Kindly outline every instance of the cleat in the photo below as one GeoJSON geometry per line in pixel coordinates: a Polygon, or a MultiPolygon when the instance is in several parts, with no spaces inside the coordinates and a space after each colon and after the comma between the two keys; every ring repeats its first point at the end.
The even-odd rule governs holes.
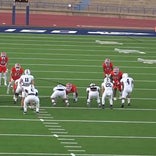
{"type": "Polygon", "coordinates": [[[36,114],[39,114],[39,111],[36,111],[36,114]]]}
{"type": "Polygon", "coordinates": [[[98,108],[101,108],[101,104],[98,104],[98,108]]]}
{"type": "Polygon", "coordinates": [[[69,107],[69,103],[68,104],[67,102],[66,107],[69,107]]]}
{"type": "Polygon", "coordinates": [[[75,104],[78,100],[79,99],[73,99],[73,101],[75,104]]]}
{"type": "Polygon", "coordinates": [[[105,105],[103,103],[102,105],[102,109],[105,109],[105,105]]]}
{"type": "Polygon", "coordinates": [[[113,109],[113,105],[110,105],[110,109],[113,109]]]}
{"type": "Polygon", "coordinates": [[[23,112],[24,116],[27,112],[25,111],[23,112]]]}
{"type": "Polygon", "coordinates": [[[87,106],[90,107],[90,103],[87,103],[87,106]]]}
{"type": "Polygon", "coordinates": [[[114,101],[118,100],[116,99],[118,98],[114,97],[114,101]]]}
{"type": "Polygon", "coordinates": [[[52,103],[52,106],[56,106],[56,103],[52,103]]]}
{"type": "Polygon", "coordinates": [[[123,105],[122,103],[121,108],[124,108],[124,104],[123,105]]]}
{"type": "Polygon", "coordinates": [[[130,102],[129,104],[128,102],[128,106],[131,106],[130,102]]]}

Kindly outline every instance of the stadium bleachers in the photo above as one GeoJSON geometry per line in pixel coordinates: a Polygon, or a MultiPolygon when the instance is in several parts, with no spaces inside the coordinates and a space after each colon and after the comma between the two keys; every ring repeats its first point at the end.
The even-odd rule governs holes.
{"type": "MultiPolygon", "coordinates": [[[[54,12],[77,14],[81,13],[89,15],[97,15],[104,16],[102,15],[121,16],[134,16],[151,17],[155,17],[156,15],[156,0],[107,0],[91,0],[87,2],[89,3],[84,3],[85,7],[82,6],[83,4],[82,0],[34,0],[30,0],[29,3],[31,11],[45,11],[53,13],[54,12]],[[72,4],[69,8],[68,4],[72,4]]],[[[11,9],[13,2],[12,0],[1,0],[0,3],[0,9],[2,10],[7,9],[7,10],[11,9]]],[[[17,3],[17,8],[22,9],[24,9],[26,4],[17,3]]]]}
{"type": "Polygon", "coordinates": [[[110,5],[116,5],[130,7],[132,6],[145,7],[145,8],[148,7],[150,8],[151,6],[151,8],[155,6],[156,6],[156,0],[108,0],[110,1],[106,0],[90,0],[90,4],[92,5],[95,4],[93,5],[97,4],[110,5]]]}
{"type": "Polygon", "coordinates": [[[88,10],[90,11],[102,13],[123,15],[140,16],[156,16],[156,0],[108,0],[90,0],[90,5],[88,6],[88,10]]]}

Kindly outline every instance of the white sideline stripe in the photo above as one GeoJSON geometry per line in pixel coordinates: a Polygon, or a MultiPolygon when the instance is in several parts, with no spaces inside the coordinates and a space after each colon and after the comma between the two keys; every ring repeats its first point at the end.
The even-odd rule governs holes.
{"type": "MultiPolygon", "coordinates": [[[[40,155],[43,156],[43,155],[50,156],[70,156],[68,155],[70,154],[56,153],[7,153],[1,152],[0,155],[10,155],[8,156],[13,155],[28,155],[33,156],[31,155],[40,156],[40,155]]],[[[93,153],[95,154],[78,154],[78,156],[154,156],[152,155],[129,155],[123,154],[125,155],[115,154],[97,154],[93,153]]],[[[73,156],[77,156],[75,154],[71,153],[70,155],[73,156]]]]}
{"type": "Polygon", "coordinates": [[[0,118],[0,121],[32,121],[39,122],[41,120],[39,119],[15,119],[11,118],[13,119],[9,118],[0,118]]]}
{"type": "MultiPolygon", "coordinates": [[[[156,121],[128,121],[120,120],[116,121],[114,120],[115,121],[111,120],[47,120],[44,122],[42,122],[46,125],[44,126],[49,126],[49,124],[56,125],[54,124],[58,124],[58,122],[75,122],[90,123],[123,123],[127,124],[125,123],[138,124],[156,124],[156,121]],[[45,122],[47,121],[52,121],[50,122],[45,122]]],[[[38,119],[34,120],[36,119],[20,119],[4,118],[0,118],[0,121],[38,121],[36,122],[40,121],[40,119],[36,120],[38,119]]]]}
{"type": "Polygon", "coordinates": [[[143,136],[97,136],[83,135],[59,135],[59,137],[69,137],[73,138],[71,137],[76,138],[106,138],[121,139],[156,139],[156,136],[145,136],[147,137],[143,136]]]}
{"type": "MultiPolygon", "coordinates": [[[[107,138],[122,139],[156,139],[156,136],[101,136],[85,135],[59,135],[59,137],[68,138],[107,138]]],[[[0,136],[7,136],[12,137],[10,136],[15,137],[55,137],[54,135],[50,135],[34,134],[5,134],[1,133],[0,136]]],[[[67,140],[64,141],[60,143],[65,144],[79,144],[76,142],[67,142],[67,141],[71,141],[69,140],[65,141],[67,140]]]]}
{"type": "Polygon", "coordinates": [[[156,121],[123,121],[125,120],[121,121],[122,120],[117,121],[105,120],[99,120],[101,121],[97,120],[54,120],[52,121],[63,122],[75,122],[90,123],[124,123],[139,124],[156,124],[156,121]]]}
{"type": "Polygon", "coordinates": [[[33,155],[38,156],[42,155],[41,156],[45,155],[48,156],[69,156],[69,154],[57,153],[7,153],[1,152],[0,155],[10,155],[8,156],[13,155],[28,155],[32,156],[33,155]]]}

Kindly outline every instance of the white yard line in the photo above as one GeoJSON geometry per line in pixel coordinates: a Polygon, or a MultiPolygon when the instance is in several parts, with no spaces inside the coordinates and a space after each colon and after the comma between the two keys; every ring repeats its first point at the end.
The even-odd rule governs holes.
{"type": "MultiPolygon", "coordinates": [[[[79,144],[75,141],[71,140],[65,140],[65,138],[75,138],[73,139],[78,138],[105,138],[120,139],[152,139],[152,140],[154,139],[155,141],[156,137],[156,136],[120,136],[122,135],[118,136],[117,136],[101,135],[97,136],[99,135],[58,135],[58,138],[64,138],[64,141],[62,141],[60,140],[62,144],[66,144],[66,146],[70,144],[78,145],[76,144],[79,144]]],[[[34,134],[6,134],[0,133],[0,136],[18,137],[55,137],[55,135],[50,135],[34,134]]]]}
{"type": "Polygon", "coordinates": [[[153,155],[139,155],[141,154],[137,155],[129,155],[123,154],[125,155],[115,154],[96,154],[98,153],[90,154],[77,154],[69,153],[71,154],[59,153],[14,153],[0,152],[0,155],[4,156],[5,155],[10,155],[8,156],[15,155],[19,155],[24,156],[22,155],[35,156],[44,156],[42,155],[51,156],[155,156],[153,155]]]}
{"type": "MultiPolygon", "coordinates": [[[[58,125],[60,121],[61,122],[73,122],[78,123],[76,122],[83,123],[116,123],[131,124],[156,124],[156,121],[130,121],[124,120],[126,121],[122,120],[58,120],[44,119],[44,121],[42,121],[44,125],[48,128],[49,125],[58,125]]],[[[14,118],[16,119],[8,118],[0,118],[0,121],[22,121],[35,122],[33,121],[37,122],[41,122],[40,120],[42,119],[18,119],[14,118]]]]}

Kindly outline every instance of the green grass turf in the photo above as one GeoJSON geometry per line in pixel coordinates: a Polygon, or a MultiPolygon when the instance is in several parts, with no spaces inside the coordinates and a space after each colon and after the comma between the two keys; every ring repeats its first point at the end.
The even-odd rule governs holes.
{"type": "MultiPolygon", "coordinates": [[[[12,93],[6,95],[6,87],[1,85],[0,92],[0,155],[64,155],[90,155],[104,155],[108,154],[113,155],[155,155],[156,151],[155,147],[156,141],[156,137],[155,133],[156,129],[156,100],[155,96],[156,86],[156,64],[144,64],[136,60],[140,58],[156,60],[156,55],[155,38],[134,37],[98,36],[42,35],[24,34],[0,34],[0,46],[1,51],[6,51],[9,57],[9,70],[15,63],[19,63],[25,68],[29,68],[34,76],[36,86],[39,91],[39,95],[41,102],[41,114],[37,115],[31,110],[28,110],[28,114],[24,116],[20,108],[20,102],[15,105],[12,101],[12,93]],[[126,106],[124,109],[120,109],[120,100],[115,101],[113,110],[106,108],[106,110],[98,109],[95,101],[91,104],[91,108],[87,108],[86,103],[86,88],[92,81],[100,86],[103,80],[102,63],[108,56],[114,64],[114,66],[118,66],[123,72],[127,72],[134,78],[135,86],[132,96],[132,102],[130,107],[126,106]],[[56,108],[51,107],[50,96],[52,92],[52,88],[57,84],[57,81],[63,83],[71,82],[77,85],[79,93],[79,102],[73,103],[71,94],[70,96],[70,107],[66,108],[60,99],[56,108]],[[142,54],[136,53],[126,54],[115,52],[114,48],[144,51],[147,54],[142,54]],[[58,134],[58,139],[55,135],[60,129],[52,130],[48,128],[48,122],[59,126],[64,129],[66,133],[58,134]],[[71,144],[63,144],[61,139],[73,139],[79,147],[77,152],[71,144]],[[122,43],[122,45],[105,44],[101,45],[96,43],[95,40],[110,41],[122,43]],[[44,111],[48,113],[49,117],[45,118],[44,111]]],[[[108,100],[106,106],[108,108],[108,100]]]]}

